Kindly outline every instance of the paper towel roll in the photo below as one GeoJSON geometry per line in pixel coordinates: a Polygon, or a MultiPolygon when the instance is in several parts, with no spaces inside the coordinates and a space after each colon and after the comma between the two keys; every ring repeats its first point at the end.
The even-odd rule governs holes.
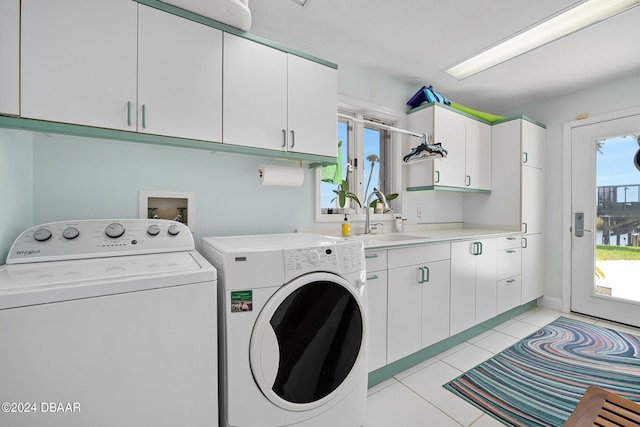
{"type": "Polygon", "coordinates": [[[293,167],[289,166],[271,165],[260,165],[258,169],[258,176],[260,185],[275,186],[294,186],[298,187],[302,185],[304,181],[304,171],[302,167],[297,166],[293,167]]]}

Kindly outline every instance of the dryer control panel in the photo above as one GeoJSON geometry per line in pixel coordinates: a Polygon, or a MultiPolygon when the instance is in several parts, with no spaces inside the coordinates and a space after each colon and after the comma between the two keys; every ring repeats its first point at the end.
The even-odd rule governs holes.
{"type": "Polygon", "coordinates": [[[284,254],[286,277],[287,281],[302,274],[317,271],[339,272],[344,274],[348,274],[365,268],[364,251],[362,242],[354,241],[346,241],[338,243],[305,248],[285,249],[284,254]]]}
{"type": "Polygon", "coordinates": [[[186,225],[175,221],[152,219],[126,219],[124,220],[89,220],[56,222],[43,224],[32,227],[23,232],[14,242],[7,257],[6,264],[14,264],[47,261],[56,261],[158,253],[195,250],[192,234],[186,225]]]}

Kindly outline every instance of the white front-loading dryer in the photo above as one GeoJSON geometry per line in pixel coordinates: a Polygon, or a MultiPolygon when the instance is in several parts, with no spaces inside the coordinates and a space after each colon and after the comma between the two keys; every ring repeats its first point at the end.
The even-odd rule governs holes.
{"type": "Polygon", "coordinates": [[[367,369],[367,300],[364,252],[362,242],[310,234],[285,234],[204,238],[201,252],[218,270],[219,293],[218,297],[220,365],[221,426],[230,427],[356,427],[364,424],[366,409],[367,369]]]}

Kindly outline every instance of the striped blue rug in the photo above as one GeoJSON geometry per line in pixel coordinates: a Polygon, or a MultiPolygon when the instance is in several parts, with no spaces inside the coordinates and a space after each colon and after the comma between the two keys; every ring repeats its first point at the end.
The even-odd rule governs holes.
{"type": "Polygon", "coordinates": [[[443,386],[475,405],[504,423],[513,426],[562,426],[573,410],[589,385],[596,385],[636,402],[640,402],[640,337],[566,318],[561,317],[540,330],[443,386]]]}

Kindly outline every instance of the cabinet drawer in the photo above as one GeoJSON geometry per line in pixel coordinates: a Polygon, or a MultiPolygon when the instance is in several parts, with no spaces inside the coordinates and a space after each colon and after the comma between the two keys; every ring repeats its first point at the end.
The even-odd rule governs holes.
{"type": "Polygon", "coordinates": [[[521,248],[517,247],[518,248],[508,249],[498,251],[497,270],[498,280],[504,279],[521,274],[522,267],[521,248]]]}
{"type": "Polygon", "coordinates": [[[390,249],[388,252],[388,267],[389,269],[407,266],[448,259],[450,259],[450,243],[442,243],[440,244],[433,244],[396,249],[390,249]]]}
{"type": "Polygon", "coordinates": [[[366,271],[369,272],[378,271],[387,269],[387,250],[381,250],[377,251],[365,251],[366,271]]]}
{"type": "Polygon", "coordinates": [[[522,285],[521,276],[520,275],[501,280],[497,282],[497,315],[520,305],[521,299],[521,289],[522,285]]]}
{"type": "Polygon", "coordinates": [[[521,247],[521,241],[520,236],[506,236],[508,237],[504,237],[498,238],[498,250],[517,248],[521,247]]]}

